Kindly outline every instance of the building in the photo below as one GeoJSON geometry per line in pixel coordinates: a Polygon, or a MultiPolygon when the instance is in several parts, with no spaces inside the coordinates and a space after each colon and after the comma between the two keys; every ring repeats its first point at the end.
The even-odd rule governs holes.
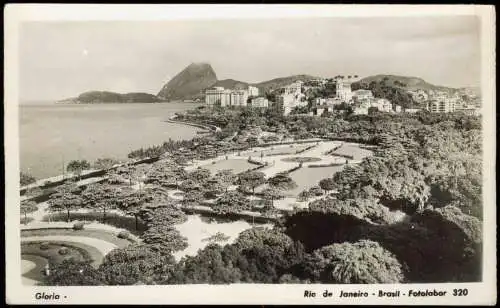
{"type": "Polygon", "coordinates": [[[269,107],[269,103],[268,99],[267,99],[263,97],[259,97],[251,99],[251,104],[250,102],[251,107],[256,108],[267,108],[269,107]]]}
{"type": "Polygon", "coordinates": [[[230,105],[233,106],[241,107],[245,107],[247,106],[248,96],[248,92],[244,90],[232,90],[230,94],[230,105]]]}
{"type": "Polygon", "coordinates": [[[394,107],[394,111],[397,113],[400,113],[402,110],[401,106],[396,104],[394,104],[393,109],[394,107]]]}
{"type": "Polygon", "coordinates": [[[315,98],[314,102],[316,106],[331,106],[338,105],[342,104],[343,101],[341,99],[334,97],[336,98],[315,98]]]}
{"type": "Polygon", "coordinates": [[[373,93],[369,90],[364,89],[360,89],[352,92],[352,96],[354,100],[359,101],[361,101],[367,99],[372,99],[373,97],[373,93]]]}
{"type": "Polygon", "coordinates": [[[431,101],[429,105],[429,111],[433,113],[443,113],[454,112],[455,110],[455,102],[451,100],[447,99],[443,99],[445,100],[439,100],[431,101]]]}
{"type": "Polygon", "coordinates": [[[215,87],[213,88],[205,91],[205,101],[206,105],[211,107],[216,106],[220,106],[222,107],[229,106],[231,101],[231,90],[224,89],[223,87],[215,87]]]}
{"type": "Polygon", "coordinates": [[[371,107],[377,108],[379,112],[392,112],[393,110],[392,104],[389,100],[382,98],[378,98],[380,99],[373,99],[371,102],[371,107]]]}
{"type": "Polygon", "coordinates": [[[302,87],[303,81],[297,81],[281,89],[281,94],[277,98],[276,106],[281,110],[282,110],[284,115],[288,115],[295,107],[307,106],[307,102],[305,98],[305,94],[302,91],[302,87]]]}
{"type": "Polygon", "coordinates": [[[415,108],[408,108],[404,110],[404,112],[411,113],[416,113],[421,111],[421,109],[415,108]]]}
{"type": "Polygon", "coordinates": [[[336,97],[342,101],[345,102],[350,102],[353,96],[353,93],[351,89],[351,82],[349,81],[345,81],[341,78],[337,78],[336,81],[336,97]]]}
{"type": "Polygon", "coordinates": [[[249,86],[248,89],[248,95],[252,97],[256,97],[259,96],[259,90],[258,88],[253,86],[249,86]]]}

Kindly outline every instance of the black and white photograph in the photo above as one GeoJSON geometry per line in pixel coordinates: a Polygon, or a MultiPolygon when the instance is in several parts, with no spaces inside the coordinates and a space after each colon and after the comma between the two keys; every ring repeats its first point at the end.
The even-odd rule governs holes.
{"type": "MultiPolygon", "coordinates": [[[[178,8],[189,13],[175,15],[175,6],[157,5],[158,10],[179,18],[148,18],[133,6],[106,17],[111,10],[96,5],[79,10],[77,5],[62,5],[37,11],[12,5],[3,12],[12,17],[11,32],[6,28],[6,73],[5,123],[7,284],[11,280],[11,300],[37,304],[69,303],[77,299],[111,304],[112,293],[120,304],[131,294],[155,289],[156,295],[144,296],[142,303],[180,303],[172,298],[200,286],[225,289],[203,302],[205,292],[197,294],[200,303],[260,301],[269,304],[275,287],[289,303],[324,304],[383,303],[387,304],[496,303],[495,222],[496,211],[495,170],[494,26],[494,10],[483,6],[457,6],[458,12],[430,7],[416,15],[413,6],[398,6],[402,14],[384,8],[347,6],[304,7],[304,12],[333,12],[290,17],[277,7],[254,6],[255,16],[241,6],[188,5],[178,8]],[[93,286],[102,295],[83,295],[93,286]],[[191,9],[202,15],[187,19],[191,9]],[[230,299],[232,287],[241,294],[230,299]],[[57,8],[72,10],[66,17],[57,8]],[[258,296],[260,286],[269,292],[258,296]]],[[[300,5],[289,5],[290,10],[300,13],[300,5]]]]}

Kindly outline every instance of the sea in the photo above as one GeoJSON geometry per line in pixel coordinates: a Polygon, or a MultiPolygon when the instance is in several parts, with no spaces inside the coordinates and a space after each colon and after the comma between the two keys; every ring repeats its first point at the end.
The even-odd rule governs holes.
{"type": "Polygon", "coordinates": [[[120,160],[127,160],[127,154],[136,149],[143,147],[160,144],[170,139],[176,140],[189,139],[195,136],[200,129],[185,125],[164,122],[176,113],[185,111],[200,105],[196,103],[182,103],[128,104],[124,103],[110,104],[63,104],[31,102],[19,104],[20,169],[40,179],[46,178],[62,174],[63,168],[70,160],[86,160],[92,162],[99,158],[114,158],[120,160]]]}

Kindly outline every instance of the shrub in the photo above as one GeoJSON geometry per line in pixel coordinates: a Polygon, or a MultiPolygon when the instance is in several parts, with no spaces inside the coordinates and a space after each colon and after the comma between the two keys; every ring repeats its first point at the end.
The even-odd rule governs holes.
{"type": "Polygon", "coordinates": [[[23,217],[21,218],[20,219],[20,224],[27,224],[34,220],[34,218],[30,217],[23,217]]]}
{"type": "Polygon", "coordinates": [[[69,253],[69,249],[67,247],[63,247],[59,249],[58,252],[60,255],[67,255],[69,253]]]}
{"type": "Polygon", "coordinates": [[[42,250],[48,250],[50,248],[50,244],[47,242],[43,242],[41,243],[39,248],[42,250]]]}
{"type": "Polygon", "coordinates": [[[129,239],[130,237],[130,233],[126,231],[120,231],[117,236],[118,238],[123,239],[129,239]]]}
{"type": "Polygon", "coordinates": [[[212,164],[216,164],[216,161],[212,161],[212,164]]]}
{"type": "Polygon", "coordinates": [[[75,224],[74,222],[73,229],[76,230],[83,230],[84,228],[84,223],[82,222],[76,222],[75,224]]]}

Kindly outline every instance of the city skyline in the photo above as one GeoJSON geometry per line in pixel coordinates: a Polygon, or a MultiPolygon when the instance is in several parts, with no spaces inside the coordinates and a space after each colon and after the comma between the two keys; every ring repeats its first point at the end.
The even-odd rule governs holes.
{"type": "Polygon", "coordinates": [[[291,75],[306,74],[321,77],[356,74],[362,77],[379,74],[401,75],[421,78],[433,84],[454,87],[480,86],[480,36],[478,19],[472,16],[440,17],[334,18],[256,20],[104,22],[31,22],[22,25],[20,39],[20,62],[19,96],[21,100],[55,100],[76,96],[84,91],[97,90],[157,93],[165,83],[192,62],[209,62],[220,79],[233,79],[253,83],[291,75]]]}

